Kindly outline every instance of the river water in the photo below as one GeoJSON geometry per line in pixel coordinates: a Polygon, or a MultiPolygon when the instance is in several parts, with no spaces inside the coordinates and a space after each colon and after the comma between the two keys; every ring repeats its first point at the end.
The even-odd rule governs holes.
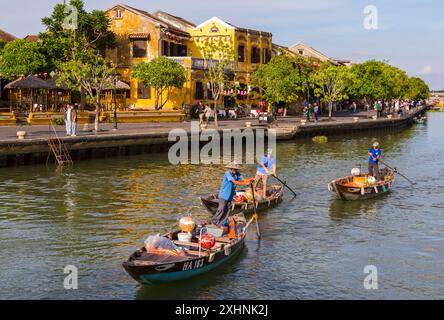
{"type": "MultiPolygon", "coordinates": [[[[124,272],[121,264],[149,235],[169,230],[183,213],[191,213],[198,217],[207,217],[197,197],[217,191],[224,170],[217,166],[169,165],[166,155],[147,155],[80,162],[72,169],[61,172],[42,166],[0,169],[0,299],[296,299],[333,299],[444,298],[444,166],[444,114],[430,113],[427,125],[417,125],[398,133],[379,133],[329,137],[328,144],[315,144],[310,139],[279,143],[277,153],[280,174],[299,194],[295,200],[288,193],[279,207],[260,215],[262,238],[259,242],[253,231],[249,234],[245,250],[230,263],[202,276],[175,284],[151,287],[140,286],[124,272]],[[378,199],[358,202],[337,201],[327,189],[327,183],[335,178],[348,175],[354,163],[366,164],[366,153],[373,139],[380,141],[387,162],[397,166],[399,170],[418,182],[415,188],[398,176],[392,193],[378,199]],[[64,290],[64,268],[67,264],[78,267],[78,290],[64,290]],[[364,268],[367,264],[376,266],[378,273],[378,290],[364,289],[364,268]]],[[[251,174],[255,168],[247,168],[251,174]]]]}

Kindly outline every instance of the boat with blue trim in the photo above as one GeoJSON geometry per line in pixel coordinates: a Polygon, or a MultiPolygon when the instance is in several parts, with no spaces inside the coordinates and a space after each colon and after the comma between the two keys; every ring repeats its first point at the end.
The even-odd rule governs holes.
{"type": "Polygon", "coordinates": [[[243,213],[232,216],[237,231],[235,237],[226,236],[216,237],[214,246],[210,249],[204,249],[199,241],[202,237],[202,233],[191,237],[191,241],[179,241],[179,236],[180,231],[175,231],[162,236],[171,241],[185,253],[183,255],[163,254],[148,252],[145,246],[131,255],[123,264],[124,268],[130,276],[140,283],[146,285],[154,285],[174,282],[194,277],[212,270],[226,263],[241,252],[244,247],[247,228],[253,220],[253,218],[247,223],[243,213]]]}

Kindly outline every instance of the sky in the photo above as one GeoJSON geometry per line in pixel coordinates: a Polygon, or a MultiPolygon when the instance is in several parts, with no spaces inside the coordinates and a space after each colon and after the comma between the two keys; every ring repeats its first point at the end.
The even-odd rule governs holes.
{"type": "MultiPolygon", "coordinates": [[[[120,2],[149,12],[160,10],[179,16],[198,24],[214,16],[241,27],[273,32],[273,43],[288,46],[300,41],[333,58],[349,59],[359,63],[370,59],[383,60],[406,71],[411,76],[418,76],[427,82],[431,89],[444,89],[444,0],[252,0],[103,0],[84,0],[87,10],[99,9],[105,10],[120,2]],[[369,15],[363,11],[370,4],[377,9],[378,22],[377,29],[364,29],[364,21],[369,15]]],[[[64,1],[48,0],[0,0],[0,28],[18,37],[22,37],[42,31],[41,18],[50,14],[54,5],[64,1]]]]}

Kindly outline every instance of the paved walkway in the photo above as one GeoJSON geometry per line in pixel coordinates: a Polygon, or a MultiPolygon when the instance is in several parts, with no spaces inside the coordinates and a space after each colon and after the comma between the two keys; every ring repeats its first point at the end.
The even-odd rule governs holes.
{"type": "MultiPolygon", "coordinates": [[[[134,134],[167,133],[176,128],[180,128],[189,131],[191,127],[190,122],[166,122],[162,123],[122,123],[118,124],[118,130],[113,130],[115,124],[100,124],[101,131],[97,134],[101,136],[121,135],[134,134]]],[[[0,142],[17,141],[17,131],[23,130],[27,132],[26,140],[36,140],[47,139],[53,128],[46,125],[26,126],[20,126],[0,127],[0,142]]],[[[367,112],[351,113],[347,112],[334,117],[331,122],[325,117],[320,118],[320,123],[327,124],[335,124],[351,122],[353,121],[352,117],[357,116],[361,118],[367,118],[367,112]]],[[[219,129],[224,129],[245,128],[245,123],[250,121],[254,125],[258,125],[258,119],[253,119],[243,118],[245,119],[219,121],[219,129]]],[[[277,124],[278,127],[283,128],[293,129],[300,124],[300,120],[304,117],[279,117],[277,124]]],[[[91,130],[95,124],[88,124],[89,131],[85,131],[83,125],[78,125],[78,137],[96,135],[91,130]]],[[[65,126],[56,126],[55,128],[59,137],[66,137],[65,126]]],[[[214,128],[213,122],[211,122],[209,128],[214,128]]]]}

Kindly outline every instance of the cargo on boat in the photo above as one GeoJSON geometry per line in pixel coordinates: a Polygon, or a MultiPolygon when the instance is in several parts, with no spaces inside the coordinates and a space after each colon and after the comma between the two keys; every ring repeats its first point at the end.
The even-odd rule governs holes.
{"type": "Polygon", "coordinates": [[[155,249],[147,249],[148,245],[138,250],[130,256],[128,260],[123,263],[124,270],[141,284],[150,285],[169,283],[186,279],[205,273],[218,267],[226,263],[241,252],[243,248],[247,229],[252,220],[248,224],[243,214],[239,214],[232,217],[233,226],[236,230],[230,230],[228,234],[224,234],[216,227],[211,226],[198,228],[194,234],[189,233],[189,241],[184,241],[181,237],[181,231],[175,231],[160,237],[159,235],[155,241],[170,244],[170,248],[162,247],[157,245],[155,249]]]}
{"type": "MultiPolygon", "coordinates": [[[[263,211],[276,206],[282,201],[285,189],[283,185],[272,185],[267,191],[267,197],[260,198],[260,196],[255,193],[256,200],[257,204],[257,212],[263,211]]],[[[231,213],[234,214],[242,212],[245,214],[249,214],[254,213],[255,208],[252,199],[244,196],[248,194],[248,190],[240,190],[236,195],[232,202],[231,213]]],[[[218,195],[211,195],[206,197],[201,197],[201,201],[204,206],[210,213],[214,215],[218,208],[218,195]]]]}
{"type": "Polygon", "coordinates": [[[396,171],[388,168],[384,168],[379,171],[379,181],[368,175],[364,175],[350,176],[334,180],[328,184],[329,191],[334,192],[340,199],[347,200],[362,200],[377,197],[385,194],[391,191],[394,181],[396,171]]]}

